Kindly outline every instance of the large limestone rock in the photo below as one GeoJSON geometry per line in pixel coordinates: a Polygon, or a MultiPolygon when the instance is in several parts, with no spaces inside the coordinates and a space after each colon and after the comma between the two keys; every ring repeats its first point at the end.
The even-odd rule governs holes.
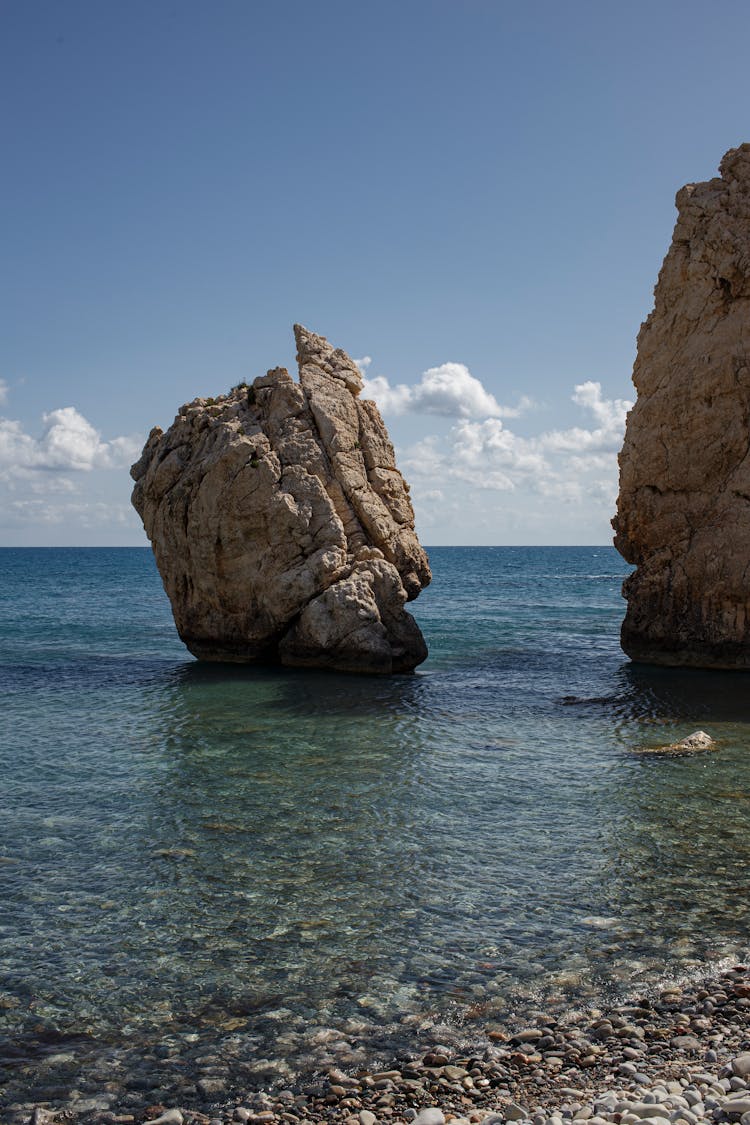
{"type": "Polygon", "coordinates": [[[721,178],[684,187],[677,195],[678,220],[655,290],[655,308],[641,328],[633,377],[638,395],[629,417],[620,462],[620,484],[615,543],[624,558],[638,567],[623,585],[628,607],[622,630],[622,648],[635,660],[663,664],[726,668],[750,668],[750,144],[728,151],[720,165],[721,178]]]}
{"type": "Polygon", "coordinates": [[[139,461],[133,467],[133,503],[143,519],[182,640],[196,657],[206,660],[246,662],[261,661],[374,673],[407,672],[423,661],[428,653],[417,623],[403,608],[431,579],[427,558],[416,536],[408,487],[396,467],[393,448],[375,403],[357,398],[363,385],[358,368],[346,354],[300,326],[295,326],[300,382],[280,367],[216,399],[198,399],[182,407],[169,431],[152,430],[139,461]]]}

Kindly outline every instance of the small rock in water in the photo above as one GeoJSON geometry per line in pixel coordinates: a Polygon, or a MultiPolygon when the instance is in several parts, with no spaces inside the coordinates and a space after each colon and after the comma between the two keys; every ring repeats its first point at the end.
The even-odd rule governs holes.
{"type": "Polygon", "coordinates": [[[676,755],[696,753],[717,748],[717,743],[706,731],[698,730],[676,742],[656,747],[639,747],[638,752],[645,755],[669,754],[676,755]]]}
{"type": "Polygon", "coordinates": [[[698,730],[675,744],[676,747],[687,750],[693,750],[710,749],[716,745],[715,740],[704,731],[698,730]]]}

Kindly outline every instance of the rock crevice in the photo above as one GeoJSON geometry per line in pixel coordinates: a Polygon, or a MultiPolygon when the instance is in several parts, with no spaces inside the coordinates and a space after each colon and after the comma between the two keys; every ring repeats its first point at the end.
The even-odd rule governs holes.
{"type": "Polygon", "coordinates": [[[199,398],[181,407],[170,430],[152,429],[139,461],[132,468],[134,505],[143,519],[182,640],[194,655],[204,660],[280,662],[285,665],[325,667],[348,671],[387,673],[410,671],[428,654],[418,625],[403,606],[431,581],[428,561],[416,535],[408,486],[396,466],[393,447],[375,403],[359,399],[363,379],[353,360],[326,340],[297,324],[295,331],[300,378],[296,383],[285,368],[276,368],[216,399],[199,398]]]}
{"type": "Polygon", "coordinates": [[[750,284],[750,145],[744,144],[724,155],[718,178],[685,187],[676,196],[678,216],[671,245],[659,274],[653,311],[640,329],[633,376],[638,398],[629,416],[620,461],[620,491],[615,526],[615,546],[636,569],[623,585],[628,607],[622,630],[622,648],[634,659],[651,663],[727,668],[750,668],[750,590],[745,579],[750,547],[750,284]]]}

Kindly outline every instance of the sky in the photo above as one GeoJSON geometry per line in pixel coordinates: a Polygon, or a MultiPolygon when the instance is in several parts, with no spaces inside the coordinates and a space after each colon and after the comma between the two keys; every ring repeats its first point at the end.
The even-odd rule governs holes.
{"type": "Polygon", "coordinates": [[[0,0],[1,287],[0,378],[0,545],[146,545],[127,472],[153,425],[168,426],[183,401],[220,393],[279,364],[294,369],[293,323],[299,321],[356,357],[388,426],[414,501],[419,535],[426,544],[608,544],[617,489],[616,457],[633,391],[631,377],[638,328],[652,307],[653,288],[675,221],[674,194],[685,183],[712,178],[724,151],[750,139],[750,95],[746,63],[750,8],[745,1],[529,0],[175,0],[0,0]]]}

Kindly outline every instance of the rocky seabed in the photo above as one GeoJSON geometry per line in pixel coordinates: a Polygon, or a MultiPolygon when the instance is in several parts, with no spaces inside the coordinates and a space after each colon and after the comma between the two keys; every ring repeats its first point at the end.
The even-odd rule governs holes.
{"type": "Polygon", "coordinates": [[[115,1080],[97,1097],[79,1097],[72,1089],[64,1104],[14,1104],[7,1108],[8,1125],[48,1125],[77,1122],[117,1125],[225,1125],[229,1122],[248,1122],[252,1125],[304,1125],[330,1121],[347,1125],[499,1125],[512,1121],[528,1125],[565,1125],[569,1122],[586,1122],[592,1125],[698,1125],[701,1121],[750,1125],[750,969],[738,964],[718,976],[687,986],[669,985],[660,992],[607,1010],[591,1009],[555,1019],[537,1012],[523,1028],[491,1031],[483,1044],[463,1053],[435,1043],[386,1069],[351,1071],[334,1068],[300,1088],[246,1091],[230,1099],[220,1057],[201,1059],[200,1078],[183,1088],[186,1104],[132,1104],[140,1099],[134,1090],[120,1099],[115,1080]]]}

